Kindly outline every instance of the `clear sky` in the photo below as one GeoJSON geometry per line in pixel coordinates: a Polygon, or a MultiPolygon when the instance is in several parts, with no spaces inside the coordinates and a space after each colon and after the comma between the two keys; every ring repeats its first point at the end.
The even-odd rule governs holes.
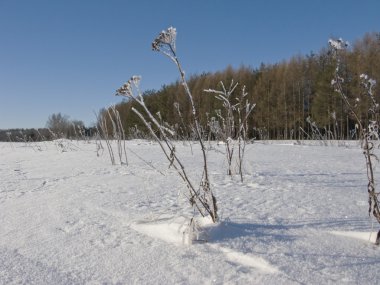
{"type": "Polygon", "coordinates": [[[200,0],[133,0],[0,0],[0,129],[11,128],[44,128],[49,115],[60,112],[89,125],[95,121],[94,111],[121,101],[121,98],[113,96],[117,88],[133,75],[142,75],[142,89],[157,89],[178,79],[177,71],[173,63],[161,54],[151,51],[151,43],[161,30],[172,26],[177,28],[177,53],[187,74],[221,70],[230,65],[237,67],[244,65],[256,68],[262,63],[275,63],[298,54],[304,55],[327,46],[329,37],[340,37],[351,42],[361,38],[367,32],[380,32],[380,0],[374,0],[200,0]]]}

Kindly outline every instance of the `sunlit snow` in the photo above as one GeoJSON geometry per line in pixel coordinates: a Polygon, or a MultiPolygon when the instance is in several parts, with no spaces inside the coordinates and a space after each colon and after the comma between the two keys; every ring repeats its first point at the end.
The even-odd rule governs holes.
{"type": "MultiPolygon", "coordinates": [[[[128,165],[111,165],[107,152],[97,158],[95,142],[67,141],[65,152],[53,142],[37,143],[0,143],[0,284],[342,284],[376,284],[380,277],[379,247],[373,244],[379,225],[368,217],[365,161],[357,142],[328,144],[324,146],[318,142],[257,142],[247,145],[244,184],[239,177],[226,176],[225,146],[217,143],[207,144],[211,185],[218,201],[220,221],[216,224],[196,215],[197,231],[189,231],[189,223],[194,214],[183,194],[187,189],[169,166],[156,143],[135,140],[127,142],[128,165]],[[194,238],[193,243],[189,242],[189,234],[194,238]]],[[[176,149],[193,181],[199,181],[202,159],[197,143],[190,148],[189,143],[177,142],[176,149]]]]}

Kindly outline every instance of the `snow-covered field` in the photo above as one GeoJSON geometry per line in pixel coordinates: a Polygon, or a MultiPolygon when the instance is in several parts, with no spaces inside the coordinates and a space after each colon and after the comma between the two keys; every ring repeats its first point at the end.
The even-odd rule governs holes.
{"type": "MultiPolygon", "coordinates": [[[[288,142],[255,143],[247,146],[244,184],[236,177],[231,178],[226,175],[226,163],[223,155],[224,147],[215,145],[208,153],[212,187],[217,198],[221,221],[217,226],[205,223],[199,238],[208,240],[188,245],[184,237],[192,212],[181,192],[186,190],[182,182],[168,165],[156,144],[145,141],[127,141],[129,165],[112,166],[107,153],[97,158],[95,143],[77,142],[67,142],[73,148],[62,153],[53,142],[39,144],[42,151],[37,150],[36,145],[0,143],[0,284],[336,284],[377,284],[380,279],[380,249],[372,244],[379,225],[371,222],[367,215],[366,170],[363,156],[358,146],[352,143],[350,147],[298,145],[288,142]],[[129,149],[154,165],[155,170],[129,151],[129,149]]],[[[189,145],[178,143],[177,149],[193,179],[200,176],[201,156],[195,143],[193,156],[189,145]]]]}

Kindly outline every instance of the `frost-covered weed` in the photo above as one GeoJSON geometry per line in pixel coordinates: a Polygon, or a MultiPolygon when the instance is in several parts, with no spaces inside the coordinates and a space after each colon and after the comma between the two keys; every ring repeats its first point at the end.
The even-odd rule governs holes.
{"type": "Polygon", "coordinates": [[[239,84],[232,80],[228,89],[226,89],[224,83],[220,82],[222,90],[208,89],[203,91],[210,93],[215,94],[215,98],[221,101],[225,112],[218,110],[215,111],[216,117],[212,117],[209,123],[210,130],[218,139],[221,138],[226,146],[226,155],[228,166],[227,172],[229,176],[233,174],[233,168],[232,164],[235,152],[235,148],[237,144],[237,169],[243,183],[243,177],[242,168],[245,149],[247,140],[248,124],[248,118],[252,112],[255,106],[255,104],[249,101],[247,97],[248,93],[246,91],[245,86],[242,87],[240,95],[235,95],[235,90],[239,84]]]}
{"type": "Polygon", "coordinates": [[[320,141],[325,145],[327,145],[327,141],[326,137],[324,137],[321,133],[319,128],[314,120],[309,116],[306,118],[306,122],[309,124],[311,131],[311,138],[312,140],[316,140],[320,141]]]}
{"type": "Polygon", "coordinates": [[[201,181],[195,184],[188,176],[185,166],[180,159],[172,139],[176,134],[174,129],[160,120],[160,114],[153,115],[145,103],[143,95],[140,89],[141,76],[133,76],[117,90],[116,95],[123,96],[135,101],[141,107],[142,111],[132,108],[133,112],[138,116],[158,143],[162,151],[169,162],[170,166],[175,169],[177,173],[186,184],[188,191],[186,196],[191,206],[199,212],[203,216],[209,215],[215,223],[218,219],[216,200],[211,188],[209,178],[206,151],[202,135],[201,127],[199,123],[198,116],[190,89],[185,78],[185,74],[177,57],[176,50],[176,28],[170,27],[159,34],[152,43],[152,49],[163,54],[171,59],[175,64],[180,74],[181,82],[192,109],[192,119],[195,133],[203,155],[203,164],[202,177],[201,181]]]}
{"type": "Polygon", "coordinates": [[[95,114],[97,118],[99,129],[97,126],[97,130],[100,137],[97,144],[98,148],[97,149],[97,154],[99,157],[100,151],[98,150],[104,150],[103,146],[102,146],[101,142],[102,138],[105,142],[111,162],[112,166],[116,164],[113,149],[111,143],[111,138],[110,138],[106,120],[104,116],[95,114]]]}
{"type": "MultiPolygon", "coordinates": [[[[368,183],[367,185],[369,209],[369,215],[372,215],[380,224],[380,213],[378,196],[380,193],[376,191],[375,168],[375,162],[378,162],[379,160],[375,153],[375,149],[379,147],[379,105],[376,101],[373,90],[376,84],[376,81],[365,74],[360,75],[361,84],[365,92],[365,95],[369,97],[370,101],[370,106],[367,112],[368,113],[369,121],[368,126],[365,126],[360,117],[358,107],[361,101],[359,97],[356,98],[353,104],[345,93],[343,87],[344,79],[340,72],[341,64],[340,52],[344,50],[348,47],[348,43],[343,41],[342,39],[336,40],[330,39],[328,42],[335,58],[337,62],[334,77],[331,82],[331,84],[334,89],[341,97],[353,118],[355,119],[362,143],[361,143],[366,162],[368,183]]],[[[376,244],[380,244],[380,230],[377,235],[376,244]]]]}

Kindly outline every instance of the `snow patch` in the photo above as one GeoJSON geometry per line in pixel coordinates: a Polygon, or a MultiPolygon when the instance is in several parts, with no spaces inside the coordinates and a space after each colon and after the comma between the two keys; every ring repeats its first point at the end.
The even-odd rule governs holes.
{"type": "Polygon", "coordinates": [[[222,251],[228,260],[242,265],[245,266],[257,269],[265,273],[272,274],[280,273],[279,272],[279,270],[273,266],[268,262],[262,258],[261,257],[257,257],[239,252],[223,247],[221,247],[217,245],[212,245],[213,248],[222,251]]]}
{"type": "Polygon", "coordinates": [[[178,245],[189,244],[189,219],[182,217],[177,217],[179,218],[169,219],[166,218],[158,220],[145,222],[141,221],[131,225],[131,228],[140,233],[149,236],[153,238],[162,240],[166,242],[171,243],[178,245]]]}
{"type": "Polygon", "coordinates": [[[376,243],[375,242],[377,233],[375,232],[364,232],[346,231],[330,231],[330,233],[334,235],[347,237],[362,240],[368,242],[376,243]]]}
{"type": "MultiPolygon", "coordinates": [[[[191,230],[189,218],[179,217],[179,218],[169,219],[162,219],[157,221],[147,222],[139,222],[132,225],[131,227],[142,234],[177,245],[188,245],[194,242],[207,242],[211,232],[215,233],[221,230],[218,228],[224,224],[218,223],[214,224],[210,217],[197,218],[196,223],[196,230],[191,230]]],[[[260,270],[264,273],[270,274],[279,273],[279,270],[262,258],[236,251],[232,249],[220,246],[219,244],[207,243],[207,245],[215,250],[222,252],[227,259],[228,260],[234,263],[260,270]]]]}
{"type": "MultiPolygon", "coordinates": [[[[363,284],[376,284],[380,278],[378,246],[373,245],[375,236],[366,216],[368,194],[366,190],[365,163],[359,141],[332,142],[322,147],[319,141],[301,141],[299,146],[288,146],[286,141],[258,141],[248,147],[245,161],[247,169],[244,183],[225,175],[225,157],[222,152],[211,150],[217,148],[215,141],[209,153],[210,178],[218,200],[220,223],[215,224],[206,218],[196,218],[197,227],[189,231],[192,211],[183,195],[178,195],[178,190],[184,187],[182,182],[164,162],[158,145],[149,141],[127,141],[128,148],[139,156],[130,155],[129,165],[111,165],[107,154],[96,157],[96,142],[70,142],[79,147],[75,152],[69,149],[63,154],[53,141],[41,143],[42,151],[37,152],[23,143],[0,143],[0,221],[2,221],[0,240],[0,284],[334,284],[338,283],[363,284]],[[192,247],[187,245],[190,236],[194,238],[192,247]],[[156,169],[145,163],[150,162],[156,169]]],[[[202,160],[201,153],[195,150],[192,154],[189,143],[179,142],[175,145],[188,165],[190,177],[200,177],[199,164],[202,160]]]]}

